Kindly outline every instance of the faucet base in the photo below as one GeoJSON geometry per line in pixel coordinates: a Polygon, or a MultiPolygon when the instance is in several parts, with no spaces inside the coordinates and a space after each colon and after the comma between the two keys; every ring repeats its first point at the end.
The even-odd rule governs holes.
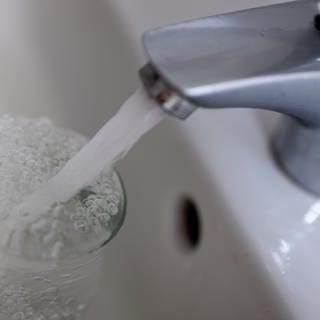
{"type": "Polygon", "coordinates": [[[301,185],[306,189],[320,196],[320,179],[315,178],[316,174],[320,173],[320,127],[310,126],[304,124],[296,118],[286,117],[278,130],[274,139],[274,151],[279,163],[288,175],[300,185],[301,185]]]}

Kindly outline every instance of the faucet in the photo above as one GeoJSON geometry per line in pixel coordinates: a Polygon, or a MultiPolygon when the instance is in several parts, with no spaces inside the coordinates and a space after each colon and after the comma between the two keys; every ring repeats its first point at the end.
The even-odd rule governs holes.
{"type": "Polygon", "coordinates": [[[273,149],[278,162],[286,173],[307,190],[320,196],[320,27],[319,2],[312,0],[291,2],[193,20],[150,30],[143,35],[143,42],[149,61],[139,72],[143,83],[148,93],[165,111],[178,118],[185,119],[200,107],[212,109],[219,108],[245,108],[266,109],[288,115],[282,122],[273,142],[273,149]]]}

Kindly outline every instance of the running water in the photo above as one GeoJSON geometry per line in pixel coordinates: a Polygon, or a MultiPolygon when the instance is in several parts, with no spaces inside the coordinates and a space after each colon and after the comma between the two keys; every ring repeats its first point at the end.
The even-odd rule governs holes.
{"type": "Polygon", "coordinates": [[[105,124],[91,140],[71,159],[67,162],[60,172],[52,178],[41,188],[29,197],[11,216],[15,218],[18,216],[33,220],[46,208],[49,208],[56,203],[62,203],[67,201],[77,194],[80,190],[94,181],[103,170],[110,168],[118,161],[124,157],[131,148],[144,134],[155,126],[165,117],[165,113],[147,96],[144,89],[140,88],[126,101],[115,116],[105,124]]]}
{"type": "Polygon", "coordinates": [[[78,252],[87,252],[110,240],[117,231],[123,220],[124,200],[120,182],[116,174],[111,170],[116,161],[122,159],[140,137],[156,125],[165,117],[165,113],[148,97],[143,89],[139,89],[124,104],[113,118],[107,122],[86,145],[86,139],[74,132],[57,128],[48,119],[13,118],[6,116],[0,118],[0,164],[0,188],[7,191],[0,194],[0,218],[2,218],[0,237],[1,245],[20,255],[54,259],[72,256],[78,252]]]}

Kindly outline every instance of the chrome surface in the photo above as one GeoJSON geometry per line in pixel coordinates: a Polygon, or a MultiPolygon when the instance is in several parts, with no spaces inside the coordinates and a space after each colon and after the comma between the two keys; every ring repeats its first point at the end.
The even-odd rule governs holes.
{"type": "Polygon", "coordinates": [[[140,69],[139,73],[142,81],[148,93],[153,99],[157,101],[164,111],[173,115],[178,118],[183,120],[190,116],[197,107],[192,103],[186,99],[182,98],[176,91],[171,89],[169,85],[166,85],[155,71],[149,63],[142,68],[140,69]]]}
{"type": "Polygon", "coordinates": [[[145,33],[143,37],[144,46],[150,62],[146,67],[156,81],[148,82],[144,71],[140,74],[150,95],[157,98],[160,92],[170,92],[169,96],[180,97],[173,103],[160,103],[164,109],[180,118],[186,118],[198,106],[206,108],[247,108],[266,109],[289,115],[300,120],[284,124],[275,144],[275,150],[282,167],[297,181],[310,191],[320,194],[320,155],[320,146],[317,142],[320,130],[320,32],[313,26],[319,1],[310,0],[306,1],[291,2],[189,21],[152,30],[145,33]]]}
{"type": "Polygon", "coordinates": [[[290,177],[291,177],[301,185],[307,187],[310,191],[320,194],[320,128],[304,126],[296,118],[286,118],[279,127],[274,140],[274,151],[279,163],[290,177]]]}

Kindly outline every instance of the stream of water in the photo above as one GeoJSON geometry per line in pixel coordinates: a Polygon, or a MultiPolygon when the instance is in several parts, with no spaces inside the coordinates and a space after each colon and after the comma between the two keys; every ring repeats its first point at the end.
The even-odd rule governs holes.
{"type": "Polygon", "coordinates": [[[148,97],[143,88],[140,88],[125,102],[114,117],[106,123],[88,143],[74,156],[68,161],[62,169],[45,184],[23,202],[11,216],[14,218],[18,216],[33,220],[42,212],[44,208],[48,208],[56,203],[66,202],[73,197],[82,189],[94,181],[102,171],[112,167],[116,162],[123,158],[132,147],[143,135],[154,127],[165,117],[165,113],[157,106],[153,100],[148,97]]]}

